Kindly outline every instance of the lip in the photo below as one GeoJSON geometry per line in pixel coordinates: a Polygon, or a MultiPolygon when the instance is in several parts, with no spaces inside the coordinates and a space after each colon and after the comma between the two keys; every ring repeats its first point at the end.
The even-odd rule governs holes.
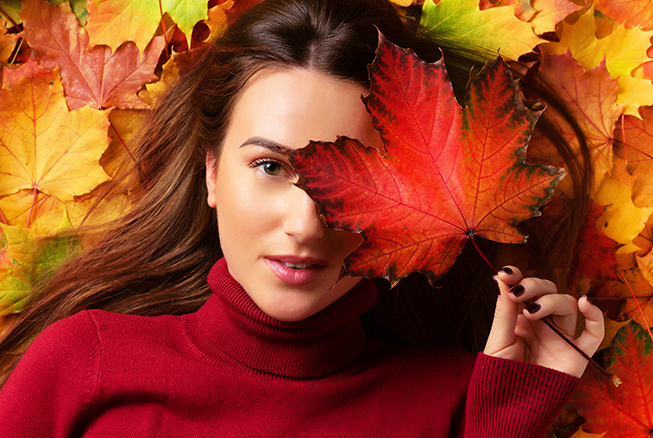
{"type": "Polygon", "coordinates": [[[264,259],[275,275],[284,282],[291,285],[303,285],[311,282],[318,278],[327,268],[327,262],[321,259],[309,257],[302,257],[290,255],[282,255],[278,256],[270,256],[264,257],[264,259]],[[285,265],[285,263],[305,265],[310,265],[305,268],[292,268],[285,265]]]}

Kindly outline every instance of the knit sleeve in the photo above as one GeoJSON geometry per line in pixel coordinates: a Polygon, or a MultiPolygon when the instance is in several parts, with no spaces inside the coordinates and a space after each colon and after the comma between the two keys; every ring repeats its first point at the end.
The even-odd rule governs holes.
{"type": "Polygon", "coordinates": [[[23,438],[36,437],[67,437],[75,434],[79,435],[80,419],[91,407],[97,381],[97,372],[99,356],[99,345],[96,327],[87,311],[53,324],[37,336],[25,353],[0,392],[0,427],[1,435],[8,438],[17,437],[23,438]]]}
{"type": "Polygon", "coordinates": [[[529,363],[492,357],[479,353],[472,374],[467,396],[465,418],[465,438],[475,437],[534,438],[543,436],[579,382],[578,378],[558,371],[529,363]]]}

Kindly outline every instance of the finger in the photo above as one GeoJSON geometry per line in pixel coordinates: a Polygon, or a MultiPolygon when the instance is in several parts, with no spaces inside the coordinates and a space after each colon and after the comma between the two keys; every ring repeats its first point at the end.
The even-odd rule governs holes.
{"type": "Polygon", "coordinates": [[[529,277],[523,279],[509,289],[511,299],[517,302],[522,302],[538,298],[544,295],[551,294],[557,294],[557,287],[552,281],[539,278],[529,277]]]}
{"type": "Polygon", "coordinates": [[[600,345],[604,337],[605,333],[604,319],[601,310],[590,302],[587,296],[579,298],[578,305],[579,309],[585,318],[585,328],[577,340],[576,343],[582,350],[590,356],[594,354],[600,345]]]}
{"type": "Polygon", "coordinates": [[[550,315],[553,315],[553,323],[564,333],[572,336],[575,334],[577,315],[578,317],[576,300],[573,296],[565,294],[548,294],[540,297],[534,302],[526,306],[523,311],[524,316],[531,320],[538,320],[550,315]]]}
{"type": "Polygon", "coordinates": [[[517,284],[524,277],[520,269],[512,265],[508,265],[503,267],[502,269],[498,271],[497,275],[498,279],[502,281],[511,286],[517,284]]]}
{"type": "Polygon", "coordinates": [[[504,349],[514,344],[515,340],[515,328],[518,316],[521,314],[521,304],[512,301],[509,297],[509,286],[496,275],[495,279],[500,290],[495,309],[494,318],[484,353],[492,355],[496,355],[504,349]]]}

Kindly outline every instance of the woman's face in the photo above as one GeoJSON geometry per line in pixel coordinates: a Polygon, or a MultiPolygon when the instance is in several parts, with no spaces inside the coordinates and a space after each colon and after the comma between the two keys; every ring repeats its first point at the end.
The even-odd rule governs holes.
{"type": "Polygon", "coordinates": [[[313,315],[337,300],[359,282],[360,278],[345,277],[336,283],[344,258],[363,241],[358,234],[329,229],[318,215],[317,207],[304,191],[293,185],[298,180],[288,160],[289,151],[307,146],[309,140],[334,141],[339,134],[358,139],[368,146],[380,147],[381,141],[360,98],[366,91],[363,86],[304,69],[276,69],[268,68],[253,76],[241,93],[232,114],[221,153],[216,163],[207,158],[208,204],[216,209],[221,246],[231,274],[266,314],[283,321],[297,321],[313,315]]]}

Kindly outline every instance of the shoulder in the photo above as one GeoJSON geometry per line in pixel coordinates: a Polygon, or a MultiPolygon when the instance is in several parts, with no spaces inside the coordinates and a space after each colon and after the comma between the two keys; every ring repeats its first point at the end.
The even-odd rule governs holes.
{"type": "Polygon", "coordinates": [[[35,338],[25,353],[20,362],[29,361],[33,357],[39,358],[45,356],[50,360],[55,360],[60,356],[71,359],[78,355],[85,355],[99,347],[97,328],[89,312],[85,311],[72,316],[58,321],[49,326],[35,338]]]}
{"type": "MultiPolygon", "coordinates": [[[[128,351],[138,350],[144,346],[164,343],[169,336],[168,332],[180,332],[172,328],[178,323],[179,317],[148,317],[120,314],[98,310],[87,310],[57,321],[48,327],[36,337],[26,351],[10,378],[15,374],[21,374],[22,370],[27,370],[30,376],[40,375],[45,379],[51,379],[55,376],[60,379],[80,379],[84,373],[89,384],[93,382],[101,361],[107,359],[107,355],[119,350],[128,351]]],[[[80,381],[71,380],[72,384],[80,381]]]]}
{"type": "Polygon", "coordinates": [[[55,322],[38,335],[28,349],[32,353],[44,350],[53,350],[50,354],[58,352],[62,354],[69,354],[79,350],[89,350],[115,342],[122,342],[128,339],[138,338],[143,339],[164,337],[178,325],[180,317],[172,316],[166,316],[150,317],[121,314],[99,310],[87,310],[55,322]]]}
{"type": "Polygon", "coordinates": [[[94,325],[98,340],[105,353],[117,350],[129,350],[137,348],[151,349],[159,346],[164,347],[178,345],[184,342],[182,331],[182,317],[169,315],[157,316],[144,316],[120,314],[99,310],[92,310],[87,312],[88,317],[94,325]]]}

